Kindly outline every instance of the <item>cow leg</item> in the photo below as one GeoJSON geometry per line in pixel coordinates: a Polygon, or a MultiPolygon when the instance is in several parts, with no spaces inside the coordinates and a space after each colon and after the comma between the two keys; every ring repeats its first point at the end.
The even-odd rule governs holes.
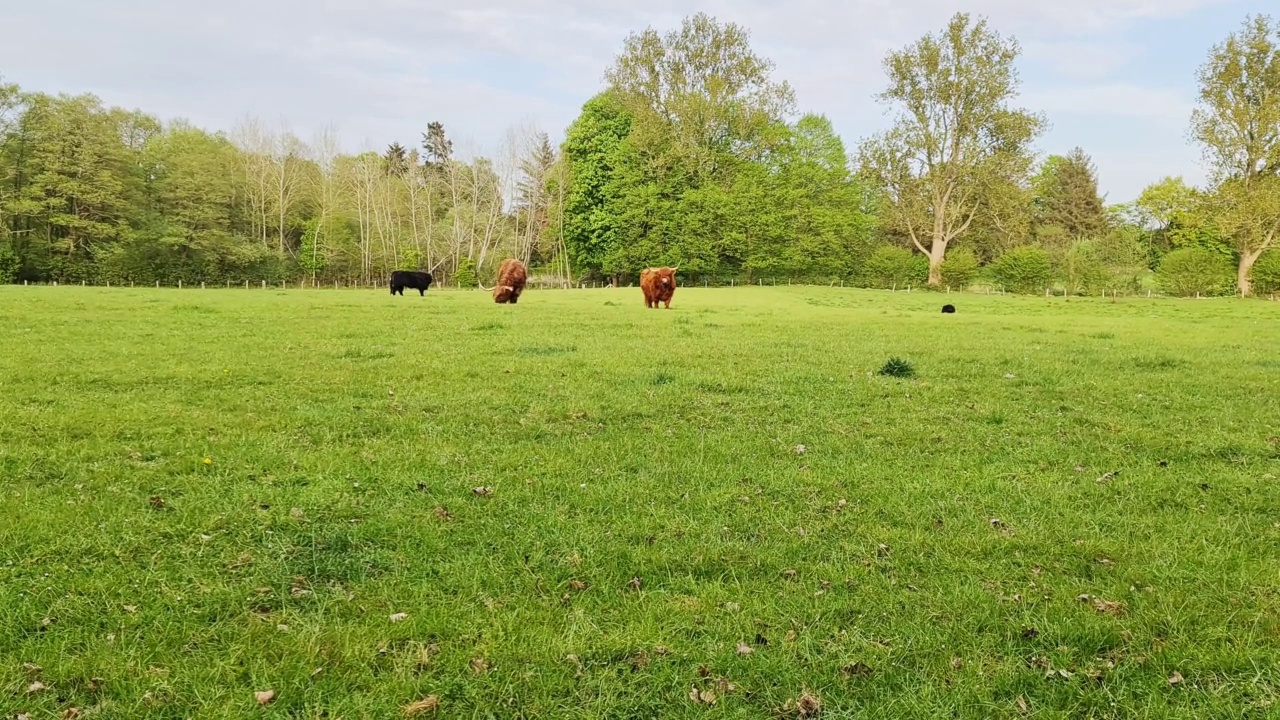
{"type": "Polygon", "coordinates": [[[426,290],[421,288],[419,289],[420,295],[420,297],[424,296],[425,291],[426,290]]]}

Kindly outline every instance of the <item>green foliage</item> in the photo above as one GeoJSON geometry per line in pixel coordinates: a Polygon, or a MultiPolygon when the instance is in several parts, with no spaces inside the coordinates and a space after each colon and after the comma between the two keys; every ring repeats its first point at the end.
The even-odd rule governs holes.
{"type": "Polygon", "coordinates": [[[627,177],[638,179],[638,161],[629,145],[623,145],[629,135],[632,119],[614,94],[605,92],[585,103],[581,114],[567,129],[562,152],[569,166],[570,179],[565,197],[564,223],[565,240],[574,267],[582,274],[602,273],[609,258],[617,253],[620,245],[620,221],[623,214],[623,191],[628,188],[627,177]]]}
{"type": "Polygon", "coordinates": [[[7,242],[0,240],[0,284],[13,282],[17,279],[21,266],[21,261],[17,254],[7,242]]]}
{"type": "Polygon", "coordinates": [[[1077,240],[1055,257],[1054,268],[1056,278],[1061,282],[1066,292],[1070,294],[1094,294],[1106,288],[1109,274],[1098,253],[1098,243],[1093,240],[1077,240]]]}
{"type": "Polygon", "coordinates": [[[869,287],[885,289],[894,288],[904,288],[908,286],[921,286],[927,283],[928,262],[924,257],[904,248],[893,246],[881,246],[872,253],[866,262],[863,271],[863,281],[869,287]]]}
{"type": "Polygon", "coordinates": [[[638,124],[633,141],[643,154],[683,173],[694,187],[733,171],[738,163],[758,160],[776,136],[771,130],[795,108],[794,92],[787,83],[772,80],[773,62],[753,52],[747,30],[733,23],[721,23],[701,11],[682,20],[680,29],[661,35],[652,28],[627,36],[622,50],[606,73],[606,79],[638,124]]]}
{"type": "Polygon", "coordinates": [[[1009,292],[1028,294],[1044,292],[1052,280],[1053,274],[1053,267],[1049,253],[1041,248],[1033,246],[1025,246],[1011,249],[995,261],[989,269],[997,283],[1009,292]]]}
{"type": "Polygon", "coordinates": [[[895,356],[890,358],[878,371],[878,375],[901,378],[907,378],[915,376],[915,369],[909,362],[895,356]]]}
{"type": "Polygon", "coordinates": [[[969,287],[977,276],[979,269],[979,261],[973,250],[966,248],[958,248],[949,251],[940,268],[942,284],[955,290],[963,290],[969,287]]]}
{"type": "Polygon", "coordinates": [[[1234,274],[1229,259],[1219,254],[1203,248],[1194,247],[1175,250],[1164,256],[1157,271],[1157,280],[1161,288],[1169,294],[1186,297],[1195,295],[1208,296],[1228,294],[1234,290],[1234,274]]]}
{"type": "Polygon", "coordinates": [[[301,269],[313,278],[326,267],[327,263],[325,250],[323,246],[321,222],[318,218],[313,218],[306,221],[298,254],[298,263],[301,269]]]}
{"type": "Polygon", "coordinates": [[[1108,230],[1108,220],[1097,186],[1096,168],[1087,154],[1078,146],[1065,156],[1050,156],[1042,165],[1040,171],[1032,181],[1035,195],[1034,202],[1037,212],[1036,223],[1040,225],[1059,229],[1072,239],[1096,238],[1108,230]]]}
{"type": "Polygon", "coordinates": [[[612,88],[590,100],[568,130],[562,152],[570,175],[564,210],[565,243],[580,275],[634,276],[645,266],[677,263],[690,274],[746,278],[854,278],[876,244],[874,208],[866,185],[849,174],[845,147],[826,117],[808,113],[789,125],[780,116],[791,104],[789,87],[769,79],[770,63],[752,53],[740,28],[697,15],[664,39],[652,30],[632,37],[610,73],[612,88]],[[679,88],[707,88],[706,95],[693,95],[679,88]]]}
{"type": "Polygon", "coordinates": [[[1140,231],[1134,228],[1121,226],[1116,228],[1094,241],[1096,256],[1106,270],[1108,275],[1104,284],[1105,289],[1135,292],[1140,289],[1143,276],[1147,274],[1147,251],[1142,243],[1140,231]]]}
{"type": "Polygon", "coordinates": [[[142,144],[159,129],[157,122],[144,116],[103,107],[97,97],[30,94],[23,97],[24,111],[3,139],[2,152],[13,162],[20,163],[18,173],[25,181],[7,204],[5,216],[18,239],[13,248],[20,256],[43,255],[38,271],[56,280],[70,282],[92,279],[94,256],[131,236],[130,215],[143,206],[142,144]]]}
{"type": "Polygon", "coordinates": [[[1254,292],[1261,295],[1270,295],[1280,293],[1280,249],[1274,249],[1265,252],[1258,258],[1252,269],[1252,279],[1254,292]]]}
{"type": "Polygon", "coordinates": [[[463,258],[458,264],[457,270],[455,272],[455,279],[459,287],[464,288],[476,287],[478,284],[478,279],[475,262],[470,258],[463,258]]]}

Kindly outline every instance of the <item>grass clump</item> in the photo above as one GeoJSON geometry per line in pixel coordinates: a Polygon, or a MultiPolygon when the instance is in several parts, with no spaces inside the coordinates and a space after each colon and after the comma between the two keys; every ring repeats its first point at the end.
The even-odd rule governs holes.
{"type": "Polygon", "coordinates": [[[879,370],[878,374],[884,376],[900,378],[909,378],[915,376],[915,370],[912,364],[905,360],[895,356],[886,361],[879,370]]]}

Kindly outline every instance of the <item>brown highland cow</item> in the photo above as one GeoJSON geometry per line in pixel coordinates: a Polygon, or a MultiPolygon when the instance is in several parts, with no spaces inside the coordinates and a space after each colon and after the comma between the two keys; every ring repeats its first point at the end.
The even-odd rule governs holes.
{"type": "Polygon", "coordinates": [[[669,310],[676,283],[675,273],[679,266],[674,267],[646,268],[640,273],[640,285],[645,297],[645,304],[647,308],[657,309],[660,302],[665,304],[665,308],[669,310]]]}
{"type": "Polygon", "coordinates": [[[494,302],[500,304],[505,303],[516,304],[525,286],[527,278],[527,272],[523,263],[513,258],[508,258],[501,263],[497,276],[497,283],[493,290],[494,302]]]}

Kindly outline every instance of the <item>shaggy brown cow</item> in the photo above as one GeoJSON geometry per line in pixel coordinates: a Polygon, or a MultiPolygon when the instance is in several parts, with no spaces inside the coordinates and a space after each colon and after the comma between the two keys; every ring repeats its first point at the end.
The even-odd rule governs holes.
{"type": "Polygon", "coordinates": [[[645,297],[645,304],[647,308],[657,309],[660,302],[665,304],[666,309],[670,308],[671,301],[676,285],[675,273],[679,266],[674,267],[646,268],[640,273],[640,285],[645,297]]]}
{"type": "Polygon", "coordinates": [[[502,262],[498,270],[497,283],[493,290],[494,302],[500,304],[505,303],[516,304],[519,297],[525,286],[527,278],[527,272],[523,263],[513,258],[508,258],[502,262]]]}

